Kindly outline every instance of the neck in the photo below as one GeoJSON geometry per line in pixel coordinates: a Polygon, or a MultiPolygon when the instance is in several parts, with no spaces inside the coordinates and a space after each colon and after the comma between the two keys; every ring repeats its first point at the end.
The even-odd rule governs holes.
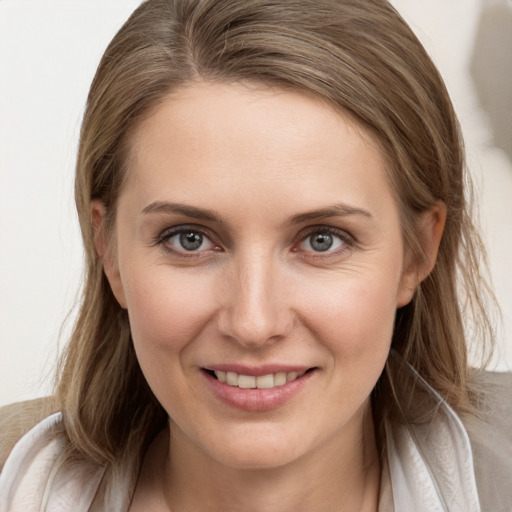
{"type": "Polygon", "coordinates": [[[221,511],[270,512],[286,510],[304,511],[319,510],[327,512],[354,511],[375,512],[377,508],[380,478],[380,467],[371,412],[369,403],[354,420],[354,425],[347,425],[346,432],[339,433],[314,451],[282,467],[259,469],[243,469],[226,466],[211,458],[183,436],[182,432],[172,423],[167,437],[168,457],[163,466],[161,486],[167,510],[185,512],[201,510],[206,512],[221,511]]]}

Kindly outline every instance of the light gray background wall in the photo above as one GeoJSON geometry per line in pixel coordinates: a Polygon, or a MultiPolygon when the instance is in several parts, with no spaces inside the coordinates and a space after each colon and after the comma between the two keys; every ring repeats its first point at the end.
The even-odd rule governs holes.
{"type": "MultiPolygon", "coordinates": [[[[55,362],[69,332],[74,316],[73,311],[62,329],[63,320],[76,302],[81,273],[81,249],[72,194],[73,169],[79,126],[88,87],[100,57],[110,39],[130,13],[141,2],[134,0],[0,0],[0,405],[49,393],[55,362]]],[[[497,364],[500,369],[512,366],[512,166],[505,152],[494,146],[489,118],[480,106],[468,71],[482,2],[477,0],[394,0],[395,4],[417,32],[445,76],[464,129],[473,174],[478,185],[484,230],[489,247],[491,268],[504,317],[498,336],[500,351],[497,364]]],[[[502,0],[501,4],[510,6],[509,0],[502,0]]]]}

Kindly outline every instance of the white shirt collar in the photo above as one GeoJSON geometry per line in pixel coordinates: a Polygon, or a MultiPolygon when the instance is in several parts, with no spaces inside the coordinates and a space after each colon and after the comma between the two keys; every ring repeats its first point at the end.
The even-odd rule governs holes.
{"type": "MultiPolygon", "coordinates": [[[[410,423],[400,424],[387,421],[385,425],[387,454],[390,482],[393,498],[394,512],[426,511],[431,512],[481,512],[475,478],[472,452],[469,437],[459,417],[429,384],[409,365],[410,375],[414,381],[413,385],[425,392],[421,399],[424,403],[426,396],[431,400],[430,409],[434,415],[423,423],[410,423]]],[[[388,512],[387,508],[380,512],[388,512]]]]}

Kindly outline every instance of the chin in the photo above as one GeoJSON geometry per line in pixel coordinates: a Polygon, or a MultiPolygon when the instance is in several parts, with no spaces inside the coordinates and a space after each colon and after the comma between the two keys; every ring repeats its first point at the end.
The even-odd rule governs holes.
{"type": "MultiPolygon", "coordinates": [[[[236,469],[255,470],[272,469],[282,467],[292,463],[304,455],[304,442],[296,442],[288,436],[280,435],[274,435],[248,434],[245,438],[248,442],[244,442],[239,438],[237,442],[230,441],[227,447],[224,443],[223,449],[217,450],[210,455],[223,465],[236,469]]],[[[219,444],[219,448],[223,445],[219,444]]]]}
{"type": "Polygon", "coordinates": [[[257,452],[253,449],[251,452],[241,453],[222,454],[218,461],[224,465],[234,469],[245,470],[268,470],[281,468],[289,465],[299,458],[296,453],[283,453],[265,449],[257,452]]]}

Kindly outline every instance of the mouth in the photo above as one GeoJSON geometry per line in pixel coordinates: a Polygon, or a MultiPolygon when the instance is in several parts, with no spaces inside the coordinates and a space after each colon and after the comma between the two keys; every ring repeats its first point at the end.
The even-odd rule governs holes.
{"type": "Polygon", "coordinates": [[[311,380],[316,373],[317,367],[270,365],[262,367],[248,367],[244,365],[229,365],[225,364],[207,368],[201,368],[203,374],[206,378],[207,389],[219,400],[230,407],[253,413],[278,409],[298,396],[311,380]]]}
{"type": "Polygon", "coordinates": [[[239,373],[232,371],[213,370],[205,369],[207,373],[220,382],[229,386],[244,389],[269,389],[278,388],[296,380],[302,377],[307,373],[311,372],[316,368],[311,368],[304,370],[287,372],[283,371],[256,376],[247,374],[239,373]]]}

